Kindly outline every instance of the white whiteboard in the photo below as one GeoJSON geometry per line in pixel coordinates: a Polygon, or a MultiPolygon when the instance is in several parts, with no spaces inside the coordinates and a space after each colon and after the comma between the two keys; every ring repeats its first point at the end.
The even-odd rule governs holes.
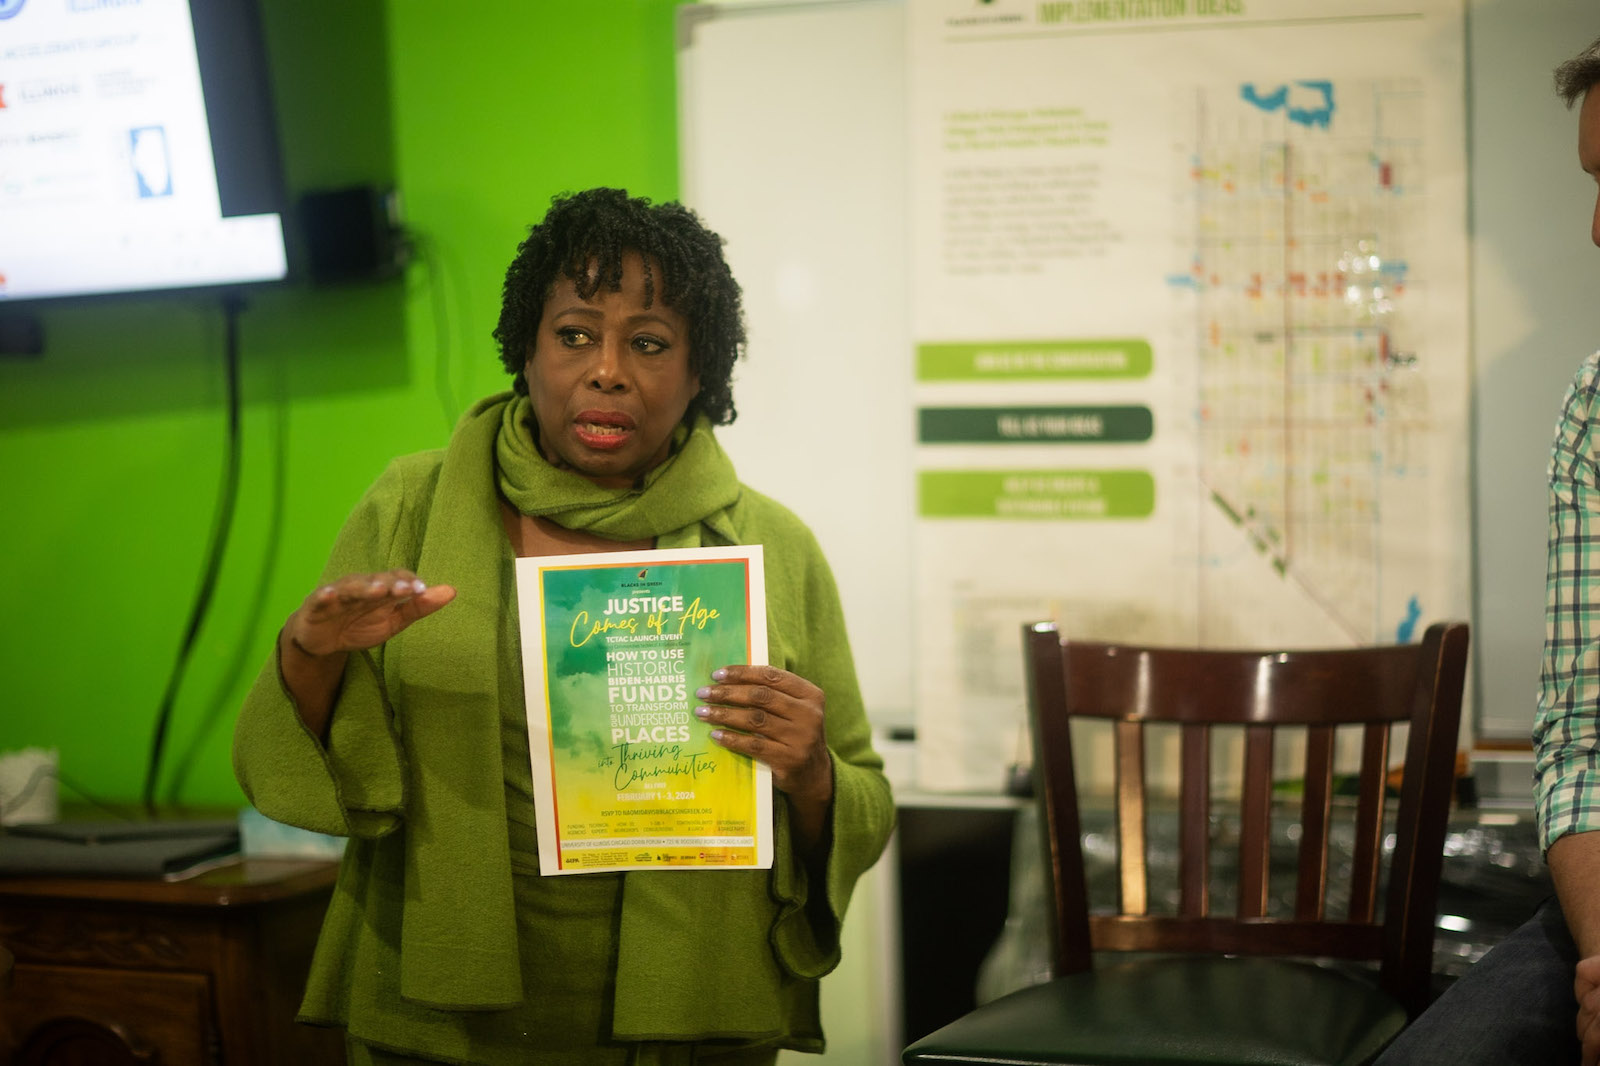
{"type": "Polygon", "coordinates": [[[1468,38],[1474,377],[1474,515],[1476,600],[1473,613],[1478,735],[1527,738],[1533,720],[1543,638],[1547,467],[1561,397],[1585,356],[1600,346],[1600,311],[1593,296],[1600,281],[1600,256],[1589,240],[1588,224],[1594,204],[1594,182],[1577,166],[1577,113],[1566,111],[1552,90],[1551,70],[1600,34],[1600,12],[1591,0],[1473,0],[1469,7],[1468,38]]]}
{"type": "Polygon", "coordinates": [[[679,8],[678,86],[682,200],[727,241],[726,256],[744,291],[750,349],[733,382],[738,421],[718,434],[744,482],[789,506],[815,531],[837,577],[866,706],[881,727],[911,723],[911,536],[913,515],[911,363],[908,327],[905,211],[905,54],[903,10],[895,0],[841,0],[807,3],[695,4],[679,8]]]}

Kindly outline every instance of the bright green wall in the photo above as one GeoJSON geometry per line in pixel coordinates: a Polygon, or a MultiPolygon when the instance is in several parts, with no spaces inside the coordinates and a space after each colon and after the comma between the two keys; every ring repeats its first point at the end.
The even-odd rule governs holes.
{"type": "MultiPolygon", "coordinates": [[[[241,320],[244,441],[241,495],[227,560],[177,707],[162,794],[189,805],[239,802],[228,759],[232,717],[284,617],[312,587],[331,539],[354,500],[391,455],[443,444],[448,426],[471,399],[506,386],[492,344],[501,275],[523,234],[557,192],[608,183],[660,199],[676,195],[673,0],[480,0],[446,8],[416,0],[262,0],[291,190],[393,178],[403,195],[405,217],[426,255],[398,282],[315,291],[297,286],[253,296],[241,320]]],[[[36,359],[0,359],[0,466],[7,491],[0,531],[0,585],[8,602],[0,623],[0,752],[37,744],[60,749],[64,801],[80,788],[105,801],[129,802],[140,793],[154,716],[196,591],[219,485],[225,424],[221,314],[213,299],[121,299],[53,309],[45,315],[48,352],[36,359]]]]}

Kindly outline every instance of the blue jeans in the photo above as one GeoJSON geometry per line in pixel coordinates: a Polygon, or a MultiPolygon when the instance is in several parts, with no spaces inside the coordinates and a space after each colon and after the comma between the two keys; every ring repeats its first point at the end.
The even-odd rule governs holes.
{"type": "Polygon", "coordinates": [[[1492,949],[1405,1030],[1378,1058],[1373,1066],[1558,1066],[1579,1061],[1580,1047],[1575,1033],[1576,1007],[1573,988],[1577,951],[1556,898],[1551,896],[1526,923],[1492,949]]]}

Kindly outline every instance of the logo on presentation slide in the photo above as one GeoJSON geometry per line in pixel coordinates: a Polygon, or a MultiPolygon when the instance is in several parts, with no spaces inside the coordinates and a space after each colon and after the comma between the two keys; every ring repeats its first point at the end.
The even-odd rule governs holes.
{"type": "Polygon", "coordinates": [[[24,5],[25,0],[0,0],[0,20],[10,19],[19,13],[24,5]]]}
{"type": "Polygon", "coordinates": [[[0,110],[4,110],[6,106],[4,95],[5,87],[4,83],[0,83],[0,110]]]}
{"type": "Polygon", "coordinates": [[[138,196],[142,199],[161,198],[172,195],[172,183],[165,131],[163,126],[150,126],[130,130],[129,137],[130,154],[138,196]]]}

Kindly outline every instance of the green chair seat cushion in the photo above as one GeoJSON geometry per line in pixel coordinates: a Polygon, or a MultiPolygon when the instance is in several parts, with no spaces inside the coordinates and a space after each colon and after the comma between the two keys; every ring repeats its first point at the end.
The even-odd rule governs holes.
{"type": "Polygon", "coordinates": [[[1403,1028],[1407,1016],[1399,1003],[1378,988],[1373,973],[1356,967],[1268,957],[1154,956],[1120,957],[1102,952],[1095,969],[1017,991],[981,1007],[906,1048],[904,1063],[980,1063],[1011,1066],[1109,1066],[1113,1064],[1232,1064],[1240,1066],[1354,1066],[1370,1059],[1403,1028]]]}

